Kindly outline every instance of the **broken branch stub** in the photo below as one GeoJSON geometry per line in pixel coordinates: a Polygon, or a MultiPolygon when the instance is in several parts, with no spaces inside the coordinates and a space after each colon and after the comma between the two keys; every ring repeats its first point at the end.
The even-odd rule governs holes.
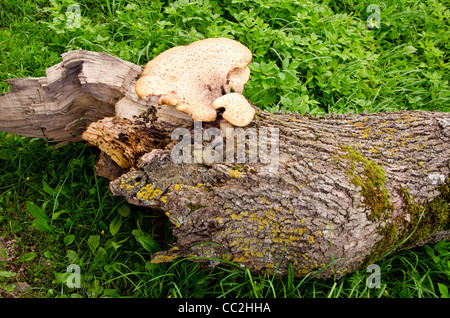
{"type": "MultiPolygon", "coordinates": [[[[244,84],[248,81],[250,74],[248,66],[252,59],[252,54],[247,47],[236,41],[225,38],[211,38],[194,42],[186,46],[178,46],[161,53],[147,64],[135,87],[137,95],[144,99],[153,96],[159,96],[158,104],[165,104],[171,106],[175,106],[177,110],[192,115],[193,120],[208,122],[215,121],[217,117],[216,109],[213,105],[214,101],[225,95],[232,93],[240,95],[240,100],[245,99],[242,95],[244,84]]],[[[232,105],[226,111],[229,122],[236,126],[246,126],[254,116],[254,109],[247,103],[241,102],[237,108],[232,105]]],[[[222,100],[220,107],[228,108],[224,105],[222,100]]]]}

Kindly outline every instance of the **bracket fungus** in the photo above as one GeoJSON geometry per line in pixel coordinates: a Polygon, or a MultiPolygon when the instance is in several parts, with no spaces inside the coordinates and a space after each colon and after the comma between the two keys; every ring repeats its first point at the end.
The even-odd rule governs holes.
{"type": "Polygon", "coordinates": [[[251,121],[255,115],[255,111],[250,105],[246,99],[242,94],[236,93],[230,93],[222,96],[213,101],[213,107],[215,109],[224,108],[225,110],[222,116],[224,119],[236,126],[243,127],[248,125],[251,121]]]}
{"type": "Polygon", "coordinates": [[[226,108],[223,117],[233,125],[241,127],[248,125],[253,118],[255,111],[242,94],[245,83],[249,80],[250,72],[248,66],[252,59],[252,54],[248,48],[235,40],[224,38],[210,38],[197,41],[185,46],[174,47],[158,55],[145,66],[141,78],[136,82],[135,89],[138,96],[142,98],[148,98],[152,96],[159,96],[158,105],[165,104],[171,106],[175,106],[177,110],[192,115],[192,119],[206,122],[215,121],[217,117],[216,108],[226,108]]]}

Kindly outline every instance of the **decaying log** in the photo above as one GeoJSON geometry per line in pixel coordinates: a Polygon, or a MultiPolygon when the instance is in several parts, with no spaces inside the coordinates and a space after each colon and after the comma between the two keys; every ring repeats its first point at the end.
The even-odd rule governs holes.
{"type": "MultiPolygon", "coordinates": [[[[224,162],[212,164],[200,163],[173,163],[169,147],[151,150],[140,157],[130,171],[111,182],[110,187],[113,194],[125,197],[130,203],[163,210],[174,226],[172,231],[178,240],[169,251],[165,251],[154,256],[154,262],[171,260],[181,256],[207,257],[229,260],[256,271],[286,273],[290,262],[295,275],[301,275],[322,269],[336,259],[340,260],[322,272],[322,276],[341,275],[370,264],[408,238],[407,242],[401,248],[416,246],[450,237],[449,224],[449,208],[450,196],[448,179],[450,159],[448,114],[425,112],[402,112],[317,118],[295,115],[270,114],[259,112],[257,118],[246,128],[279,127],[279,162],[275,173],[271,173],[272,164],[224,162]]],[[[226,138],[224,145],[232,140],[226,138]]]]}
{"type": "Polygon", "coordinates": [[[245,160],[238,162],[238,151],[233,135],[217,135],[214,141],[205,137],[209,128],[225,131],[220,120],[199,125],[170,107],[139,99],[133,89],[142,68],[102,53],[76,51],[65,54],[58,74],[44,79],[29,79],[9,81],[13,86],[12,92],[0,95],[0,126],[2,130],[59,141],[73,140],[74,122],[83,117],[90,124],[83,134],[83,139],[104,151],[97,165],[99,174],[109,178],[112,194],[125,197],[132,204],[154,208],[165,212],[173,226],[173,233],[177,238],[171,249],[153,255],[153,263],[172,261],[178,257],[190,257],[213,266],[223,261],[229,261],[258,273],[273,273],[286,274],[290,269],[297,277],[320,270],[320,277],[340,276],[370,264],[388,253],[450,238],[450,145],[450,113],[406,111],[384,113],[314,117],[295,114],[270,114],[258,109],[255,118],[243,131],[256,133],[246,139],[245,160]],[[190,161],[176,163],[173,159],[181,138],[172,137],[181,127],[193,141],[202,136],[202,153],[191,154],[190,161]],[[205,159],[210,150],[226,149],[228,144],[236,153],[225,161],[225,152],[214,162],[205,159]],[[257,161],[250,159],[255,150],[251,138],[257,136],[257,161]],[[40,102],[32,93],[37,90],[46,92],[40,102]],[[130,118],[139,109],[144,110],[138,117],[130,118]],[[28,99],[23,96],[25,91],[34,97],[28,99]],[[3,120],[3,113],[9,114],[8,121],[3,120]]]}

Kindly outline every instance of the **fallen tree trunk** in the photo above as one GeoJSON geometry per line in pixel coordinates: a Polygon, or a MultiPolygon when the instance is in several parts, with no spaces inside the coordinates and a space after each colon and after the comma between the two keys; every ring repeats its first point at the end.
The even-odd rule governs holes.
{"type": "Polygon", "coordinates": [[[63,62],[47,72],[47,78],[8,81],[13,87],[10,93],[0,95],[0,130],[58,141],[78,140],[83,127],[73,124],[83,118],[87,125],[82,138],[103,151],[97,165],[97,173],[110,179],[112,194],[122,196],[132,204],[158,209],[165,212],[173,226],[173,234],[178,238],[169,251],[156,252],[152,262],[172,261],[178,257],[189,257],[213,265],[228,261],[247,268],[256,273],[287,273],[290,269],[297,277],[320,270],[320,277],[340,276],[375,262],[380,257],[398,250],[435,242],[450,237],[449,181],[450,159],[450,113],[407,111],[384,113],[314,117],[295,114],[270,114],[260,110],[248,127],[234,133],[247,132],[244,149],[239,149],[234,136],[226,133],[226,125],[219,118],[216,122],[196,124],[185,115],[170,107],[139,99],[134,92],[134,84],[143,68],[102,53],[75,51],[63,55],[63,62]],[[226,149],[235,153],[228,157],[226,149]],[[41,91],[38,102],[36,92],[41,91]]]}

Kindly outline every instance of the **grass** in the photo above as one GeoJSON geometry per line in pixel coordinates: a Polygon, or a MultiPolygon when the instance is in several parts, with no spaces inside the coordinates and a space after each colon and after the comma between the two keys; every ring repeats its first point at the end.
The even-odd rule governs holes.
{"type": "MultiPolygon", "coordinates": [[[[190,1],[60,0],[18,0],[0,2],[0,92],[10,91],[4,79],[31,76],[44,76],[46,68],[60,62],[60,54],[75,49],[103,51],[142,65],[162,51],[206,37],[231,37],[248,46],[254,54],[251,77],[245,89],[246,97],[261,108],[270,111],[295,111],[312,114],[374,112],[408,109],[449,111],[449,9],[440,1],[400,1],[380,2],[380,28],[368,29],[366,22],[372,12],[365,11],[373,1],[333,0],[315,1],[264,1],[260,0],[190,1]]],[[[0,262],[0,296],[45,297],[211,297],[342,298],[448,297],[450,281],[450,243],[444,241],[419,249],[404,251],[377,261],[381,276],[379,288],[369,288],[366,282],[372,273],[361,270],[337,280],[316,280],[313,275],[303,278],[256,277],[241,267],[205,269],[197,263],[183,260],[170,264],[150,264],[150,254],[165,248],[173,238],[165,217],[139,207],[128,205],[125,201],[110,194],[107,181],[96,177],[94,167],[97,151],[80,143],[58,148],[42,140],[0,132],[0,237],[5,246],[0,253],[6,261],[0,262]],[[71,264],[80,266],[82,283],[80,288],[69,288],[67,267],[71,264]],[[24,281],[32,288],[22,293],[14,289],[24,281]]]]}

